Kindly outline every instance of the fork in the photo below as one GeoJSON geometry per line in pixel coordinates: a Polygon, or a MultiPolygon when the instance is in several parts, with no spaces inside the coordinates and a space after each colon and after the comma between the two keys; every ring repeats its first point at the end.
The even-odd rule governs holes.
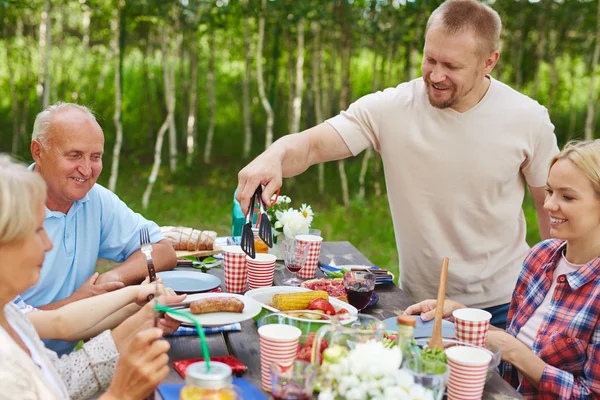
{"type": "MultiPolygon", "coordinates": [[[[149,282],[154,282],[156,279],[156,274],[152,258],[152,245],[150,241],[150,237],[148,227],[143,227],[140,231],[140,245],[142,253],[146,256],[147,266],[148,270],[149,282]]],[[[149,295],[147,300],[151,300],[155,297],[153,295],[149,295]]]]}

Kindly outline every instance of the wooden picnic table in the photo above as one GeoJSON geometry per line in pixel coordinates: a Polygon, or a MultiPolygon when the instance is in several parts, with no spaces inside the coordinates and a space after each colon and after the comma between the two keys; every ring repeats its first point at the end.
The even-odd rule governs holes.
{"type": "MultiPolygon", "coordinates": [[[[251,319],[241,323],[242,331],[206,335],[211,356],[233,355],[248,366],[248,371],[242,376],[261,389],[260,355],[259,350],[259,338],[256,322],[251,319]]],[[[365,313],[373,315],[382,320],[398,315],[414,302],[400,288],[393,284],[378,285],[376,291],[379,296],[379,301],[375,306],[365,310],[365,313]]],[[[351,264],[366,265],[373,264],[349,242],[323,242],[321,250],[320,261],[329,265],[333,259],[337,265],[351,264]]],[[[197,336],[179,336],[167,338],[171,345],[169,353],[170,361],[202,357],[201,351],[197,336]]],[[[522,399],[522,396],[496,372],[486,385],[483,396],[483,400],[503,400],[522,399]]],[[[278,261],[276,267],[274,284],[279,285],[289,274],[284,265],[278,261]]],[[[163,383],[185,383],[171,365],[170,373],[163,383]]],[[[222,281],[221,287],[224,291],[224,282],[223,269],[211,269],[211,273],[219,277],[222,281]]],[[[323,277],[321,271],[317,269],[317,277],[323,277]]],[[[161,399],[157,392],[156,399],[161,399]]]]}

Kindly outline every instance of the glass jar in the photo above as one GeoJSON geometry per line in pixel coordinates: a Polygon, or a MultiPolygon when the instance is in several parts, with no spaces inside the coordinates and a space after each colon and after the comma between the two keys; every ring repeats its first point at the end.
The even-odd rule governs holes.
{"type": "Polygon", "coordinates": [[[260,238],[258,232],[258,228],[252,228],[253,236],[254,234],[254,239],[255,249],[256,253],[268,253],[269,248],[265,242],[260,238]]]}
{"type": "Polygon", "coordinates": [[[218,362],[210,362],[211,369],[209,373],[206,368],[206,363],[202,361],[190,365],[186,371],[186,384],[182,389],[180,393],[180,400],[243,400],[239,391],[232,383],[232,370],[228,365],[218,362]]]}

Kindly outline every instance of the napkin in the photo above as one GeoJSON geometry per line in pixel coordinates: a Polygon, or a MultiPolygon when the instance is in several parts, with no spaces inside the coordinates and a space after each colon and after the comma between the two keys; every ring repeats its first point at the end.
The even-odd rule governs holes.
{"type": "MultiPolygon", "coordinates": [[[[334,272],[338,272],[342,270],[345,266],[340,266],[324,264],[320,264],[320,267],[324,274],[330,277],[329,273],[334,272]]],[[[376,276],[376,282],[379,283],[389,283],[393,282],[393,278],[389,275],[385,276],[376,276]]],[[[377,266],[370,266],[369,268],[375,269],[379,269],[379,267],[377,266]]]]}
{"type": "MultiPolygon", "coordinates": [[[[267,397],[249,381],[243,378],[233,378],[233,384],[237,386],[241,391],[244,400],[267,400],[267,397]]],[[[180,392],[184,385],[185,384],[160,384],[157,390],[164,400],[180,400],[180,392]]]]}
{"type": "MultiPolygon", "coordinates": [[[[236,331],[241,331],[241,326],[239,322],[233,324],[214,327],[204,327],[204,333],[208,334],[211,333],[216,333],[236,331]]],[[[196,335],[199,333],[195,327],[180,326],[177,330],[170,335],[165,336],[181,336],[196,335]]]]}
{"type": "MultiPolygon", "coordinates": [[[[225,356],[215,357],[210,357],[211,361],[219,362],[223,363],[227,365],[231,368],[234,375],[242,374],[247,371],[247,366],[234,356],[230,355],[225,356]]],[[[193,359],[179,360],[172,363],[175,370],[179,373],[181,377],[185,379],[186,375],[186,370],[191,364],[204,361],[204,358],[195,358],[193,359]]]]}

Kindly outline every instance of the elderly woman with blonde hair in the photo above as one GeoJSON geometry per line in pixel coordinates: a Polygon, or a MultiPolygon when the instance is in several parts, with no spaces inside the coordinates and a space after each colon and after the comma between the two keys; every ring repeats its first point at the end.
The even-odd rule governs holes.
{"type": "MultiPolygon", "coordinates": [[[[152,328],[154,302],[148,303],[112,331],[106,330],[85,344],[83,349],[59,359],[55,353],[45,348],[36,329],[45,330],[44,336],[70,335],[74,338],[94,331],[95,327],[106,325],[106,321],[114,321],[114,315],[128,316],[118,310],[130,303],[144,304],[147,295],[155,291],[155,285],[140,285],[69,304],[55,314],[36,313],[37,323],[33,324],[11,301],[38,281],[45,253],[53,247],[44,229],[46,184],[40,175],[0,154],[0,311],[0,399],[50,399],[86,398],[106,389],[100,399],[138,399],[147,397],[168,374],[168,342],[159,339],[163,333],[162,329],[152,328]],[[52,320],[69,324],[76,320],[78,328],[58,329],[61,323],[52,324],[52,320]]],[[[170,303],[181,299],[172,297],[165,300],[170,303]]]]}

